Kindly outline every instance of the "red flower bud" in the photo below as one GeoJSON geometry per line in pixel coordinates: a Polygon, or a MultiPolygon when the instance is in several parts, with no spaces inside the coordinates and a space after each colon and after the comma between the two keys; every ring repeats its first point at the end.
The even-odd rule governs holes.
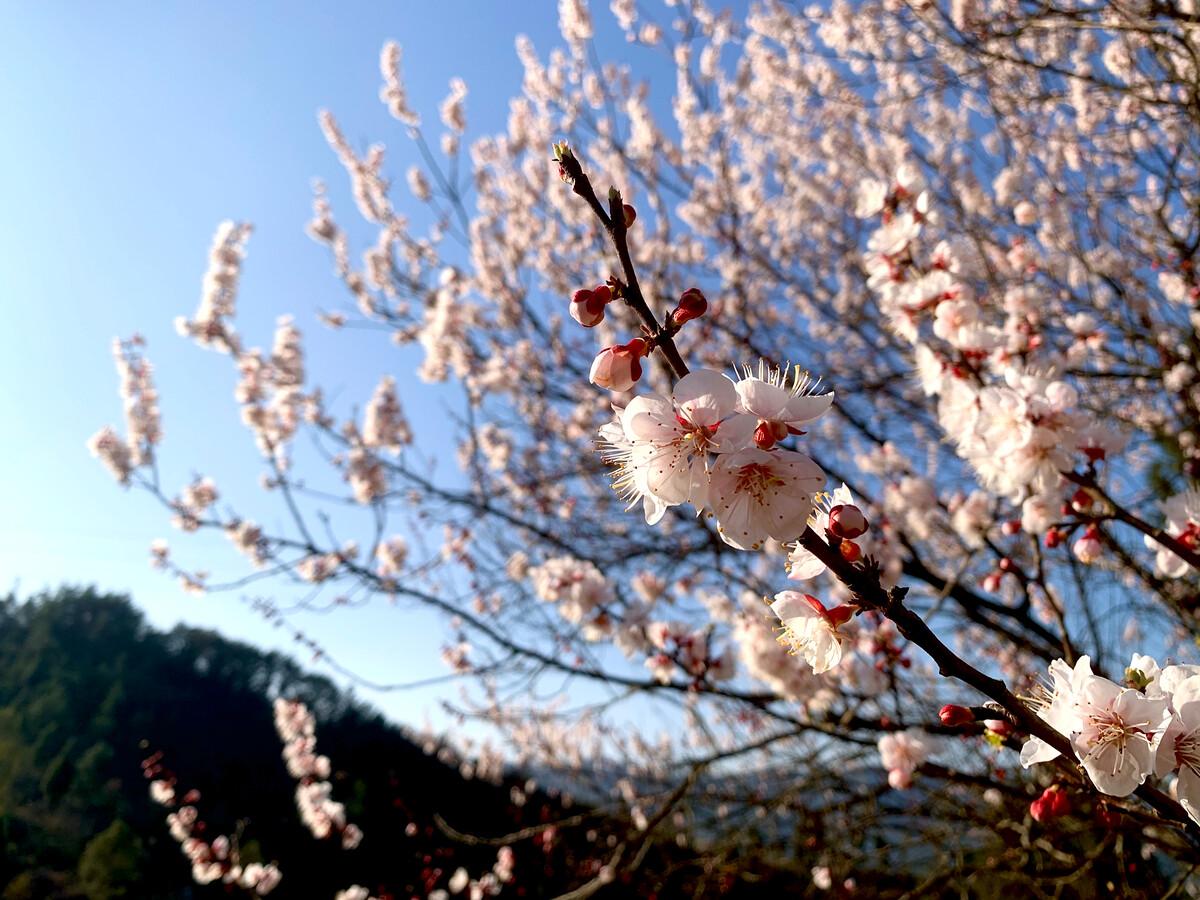
{"type": "Polygon", "coordinates": [[[865,534],[869,527],[869,523],[862,511],[856,505],[842,504],[830,508],[828,530],[836,536],[845,539],[853,539],[865,534]]]}
{"type": "Polygon", "coordinates": [[[1120,823],[1120,813],[1107,805],[1106,803],[1102,802],[1095,807],[1095,816],[1099,824],[1107,828],[1114,828],[1120,823]]]}
{"type": "Polygon", "coordinates": [[[611,289],[608,284],[602,284],[593,289],[592,294],[601,305],[607,304],[613,299],[611,289]]]}
{"type": "Polygon", "coordinates": [[[1005,719],[989,719],[984,722],[985,726],[991,732],[1001,737],[1005,737],[1010,736],[1013,732],[1013,727],[1011,723],[1005,719]]]}
{"type": "Polygon", "coordinates": [[[760,449],[769,450],[779,441],[787,437],[789,433],[788,427],[780,422],[759,421],[753,437],[754,442],[760,449]]]}
{"type": "Polygon", "coordinates": [[[1002,533],[1008,536],[1016,535],[1021,530],[1021,525],[1019,520],[1006,520],[1001,527],[1002,533]]]}
{"type": "Polygon", "coordinates": [[[861,559],[862,555],[862,550],[857,544],[850,540],[843,540],[840,545],[839,550],[842,557],[848,562],[854,563],[861,559]]]}
{"type": "Polygon", "coordinates": [[[636,209],[631,205],[627,204],[623,204],[622,210],[623,212],[625,227],[628,228],[635,222],[637,215],[636,209]]]}
{"type": "Polygon", "coordinates": [[[604,319],[605,313],[604,308],[607,300],[602,298],[597,291],[590,291],[585,289],[576,291],[571,300],[569,310],[573,319],[583,326],[590,328],[595,326],[604,319]]]}
{"type": "Polygon", "coordinates": [[[1095,498],[1092,493],[1083,488],[1079,488],[1071,497],[1070,504],[1074,511],[1079,512],[1086,512],[1090,510],[1094,504],[1095,498]]]}
{"type": "Polygon", "coordinates": [[[960,705],[948,704],[941,708],[939,712],[939,717],[943,725],[951,727],[958,727],[971,724],[975,721],[974,713],[968,708],[960,705]]]}
{"type": "Polygon", "coordinates": [[[1052,549],[1058,546],[1064,538],[1063,532],[1055,529],[1050,529],[1045,535],[1043,541],[1045,547],[1052,549]]]}
{"type": "Polygon", "coordinates": [[[642,372],[640,358],[648,354],[646,340],[634,339],[626,344],[607,347],[595,357],[588,380],[600,387],[615,391],[628,391],[640,379],[642,372]]]}
{"type": "Polygon", "coordinates": [[[1045,823],[1069,814],[1071,809],[1068,793],[1058,785],[1052,785],[1030,804],[1030,813],[1035,820],[1041,823],[1045,823]]]}
{"type": "Polygon", "coordinates": [[[690,320],[703,316],[707,309],[707,300],[698,288],[690,288],[681,295],[678,306],[671,314],[671,320],[677,327],[690,320]]]}

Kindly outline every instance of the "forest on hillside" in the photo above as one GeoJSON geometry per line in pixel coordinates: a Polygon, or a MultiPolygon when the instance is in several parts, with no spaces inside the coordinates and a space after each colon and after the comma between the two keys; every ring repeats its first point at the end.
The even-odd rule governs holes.
{"type": "MultiPolygon", "coordinates": [[[[200,790],[199,810],[216,829],[239,834],[243,861],[276,861],[285,874],[278,897],[329,897],[353,882],[383,886],[401,897],[432,878],[443,881],[461,865],[487,868],[495,861],[495,847],[458,844],[436,830],[434,814],[466,833],[497,836],[562,813],[561,805],[536,792],[519,807],[512,802],[514,784],[463,779],[458,768],[431,756],[406,733],[282,654],[264,652],[205,631],[179,627],[166,634],[150,629],[128,599],[87,590],[65,589],[21,603],[11,596],[0,604],[0,879],[4,900],[200,897],[224,895],[223,886],[193,886],[189,866],[164,825],[165,810],[150,801],[140,766],[145,757],[158,751],[185,787],[200,790]],[[313,840],[299,821],[271,712],[272,696],[302,698],[318,719],[320,749],[334,761],[333,790],[368,836],[351,855],[313,840]]],[[[559,845],[533,858],[549,891],[575,863],[569,848],[559,845]]]]}

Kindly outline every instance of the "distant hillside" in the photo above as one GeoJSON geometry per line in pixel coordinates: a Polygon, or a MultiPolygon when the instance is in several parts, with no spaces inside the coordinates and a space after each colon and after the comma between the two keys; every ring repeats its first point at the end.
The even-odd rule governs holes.
{"type": "MultiPolygon", "coordinates": [[[[509,787],[462,779],[457,771],[424,754],[402,731],[347,697],[327,680],[304,672],[291,659],[220,638],[214,633],[179,627],[167,634],[151,630],[126,598],[85,590],[65,589],[27,601],[0,600],[0,895],[5,900],[225,897],[222,887],[192,885],[188,865],[164,826],[164,809],[151,803],[138,765],[151,751],[161,750],[184,786],[200,789],[202,816],[222,833],[233,833],[241,822],[244,857],[277,860],[285,878],[273,898],[329,898],[353,882],[408,898],[439,867],[447,877],[459,864],[480,875],[494,863],[496,847],[464,847],[429,829],[436,811],[462,831],[495,836],[561,815],[544,795],[518,808],[510,804],[509,787]],[[334,761],[334,793],[366,834],[360,849],[347,853],[315,840],[300,826],[269,703],[278,695],[302,698],[317,716],[319,748],[334,761]],[[422,827],[415,837],[404,834],[410,821],[422,827]]],[[[528,885],[523,896],[551,896],[565,888],[577,863],[567,845],[548,855],[528,842],[515,848],[528,885]]]]}

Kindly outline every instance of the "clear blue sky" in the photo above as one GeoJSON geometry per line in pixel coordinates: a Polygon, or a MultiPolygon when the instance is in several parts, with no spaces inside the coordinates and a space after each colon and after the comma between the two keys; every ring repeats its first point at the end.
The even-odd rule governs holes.
{"type": "MultiPolygon", "coordinates": [[[[558,44],[555,2],[456,3],[5,4],[0,44],[0,96],[5,136],[0,146],[4,212],[0,219],[0,380],[0,418],[7,426],[0,494],[0,589],[19,584],[20,594],[70,581],[130,592],[156,626],[184,621],[267,646],[288,644],[230,594],[191,598],[147,565],[147,547],[154,537],[168,536],[186,563],[227,573],[239,570],[223,540],[195,542],[172,533],[161,510],[145,494],[125,494],[87,454],[84,441],[102,424],[121,421],[109,341],[140,330],[157,369],[166,437],[161,456],[165,487],[174,491],[200,466],[232,498],[253,497],[259,467],[230,395],[235,379],[227,359],[198,349],[174,334],[173,317],[194,312],[212,230],[226,217],[255,223],[239,304],[239,329],[250,343],[269,344],[275,317],[296,313],[316,380],[361,398],[384,372],[395,373],[413,419],[437,420],[437,397],[418,398],[412,360],[377,338],[331,334],[316,324],[313,312],[345,302],[324,250],[305,237],[314,176],[329,181],[339,222],[356,220],[341,170],[315,124],[318,108],[333,109],[353,142],[384,141],[399,198],[406,197],[402,176],[417,154],[379,101],[378,51],[387,38],[401,41],[411,101],[436,141],[438,106],[455,74],[468,80],[470,134],[501,129],[522,73],[512,47],[517,33],[529,34],[542,54],[558,44]]],[[[339,658],[370,679],[399,680],[445,674],[437,655],[442,630],[427,615],[379,607],[295,619],[339,658]]],[[[366,698],[414,725],[437,696],[456,692],[446,688],[366,698]]],[[[612,29],[606,3],[595,4],[602,56],[619,59],[631,52],[612,29]]],[[[239,507],[269,525],[279,519],[272,505],[239,507]]],[[[673,85],[665,78],[652,89],[658,104],[668,98],[673,85]]]]}

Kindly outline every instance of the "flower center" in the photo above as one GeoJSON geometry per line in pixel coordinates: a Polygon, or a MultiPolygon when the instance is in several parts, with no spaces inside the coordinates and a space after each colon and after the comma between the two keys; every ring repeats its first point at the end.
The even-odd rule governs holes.
{"type": "Polygon", "coordinates": [[[756,502],[763,503],[768,492],[785,484],[784,480],[777,476],[769,465],[760,463],[751,463],[742,466],[738,469],[735,487],[736,492],[749,494],[756,502]]]}

